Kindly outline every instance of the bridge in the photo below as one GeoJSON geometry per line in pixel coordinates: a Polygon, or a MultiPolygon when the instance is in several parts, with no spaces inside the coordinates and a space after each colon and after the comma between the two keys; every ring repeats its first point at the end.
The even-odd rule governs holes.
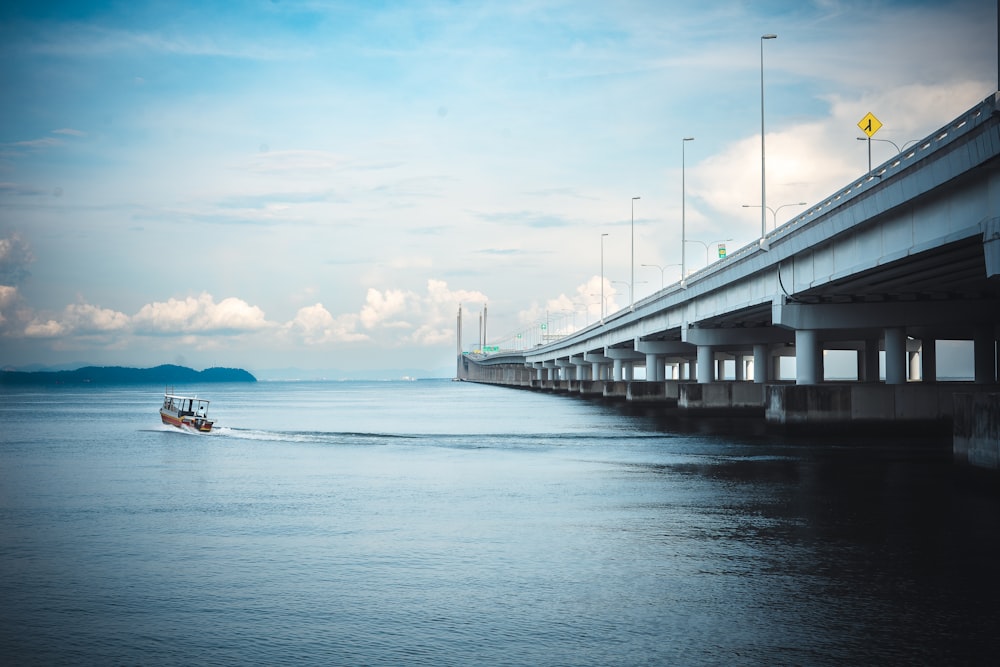
{"type": "Polygon", "coordinates": [[[1000,469],[1000,394],[997,383],[997,344],[1000,321],[1000,91],[934,133],[750,245],[660,291],[569,336],[528,349],[459,355],[457,379],[656,403],[693,413],[745,412],[762,415],[769,424],[816,427],[933,421],[953,424],[955,458],[976,466],[1000,469]],[[948,382],[937,379],[937,341],[973,341],[974,382],[948,382]],[[827,377],[830,364],[824,361],[835,349],[853,359],[857,368],[848,379],[827,377]],[[781,377],[781,359],[794,358],[794,378],[781,377]]]}

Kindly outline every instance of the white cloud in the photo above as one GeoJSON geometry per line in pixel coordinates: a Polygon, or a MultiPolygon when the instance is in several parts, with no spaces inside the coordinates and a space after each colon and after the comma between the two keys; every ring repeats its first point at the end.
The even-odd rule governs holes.
{"type": "Polygon", "coordinates": [[[360,313],[360,321],[365,328],[369,329],[379,326],[399,327],[400,322],[390,319],[408,308],[408,304],[414,304],[419,298],[415,293],[398,290],[387,290],[383,292],[370,287],[367,292],[366,302],[360,313]]]}
{"type": "Polygon", "coordinates": [[[334,318],[320,302],[314,305],[302,308],[298,311],[294,319],[285,325],[285,329],[291,332],[308,345],[312,345],[342,342],[358,342],[368,340],[370,336],[356,331],[359,316],[349,314],[334,318]]]}
{"type": "Polygon", "coordinates": [[[127,329],[130,325],[130,318],[123,313],[108,309],[95,306],[88,304],[82,303],[67,306],[64,315],[64,326],[75,332],[98,333],[120,331],[127,329]]]}
{"type": "Polygon", "coordinates": [[[264,312],[258,306],[252,306],[241,299],[229,297],[216,304],[211,294],[203,293],[198,297],[189,297],[183,300],[172,298],[165,302],[157,302],[143,306],[132,319],[137,332],[151,334],[206,333],[236,333],[258,331],[272,326],[265,318],[264,312]]]}

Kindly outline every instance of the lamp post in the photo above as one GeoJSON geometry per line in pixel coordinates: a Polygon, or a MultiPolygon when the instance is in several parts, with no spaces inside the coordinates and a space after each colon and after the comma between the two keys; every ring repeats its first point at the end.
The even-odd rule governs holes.
{"type": "Polygon", "coordinates": [[[630,299],[630,309],[634,309],[634,301],[632,298],[632,294],[634,294],[634,236],[634,201],[640,199],[639,195],[631,198],[631,207],[632,211],[631,220],[631,276],[630,299]]]}
{"type": "Polygon", "coordinates": [[[902,151],[908,144],[917,142],[920,140],[914,139],[909,140],[903,144],[903,148],[900,148],[896,143],[891,140],[885,139],[880,139],[872,137],[855,137],[859,141],[868,141],[868,171],[870,175],[872,170],[871,145],[871,141],[878,141],[891,144],[896,150],[899,155],[902,151]]]}
{"type": "Polygon", "coordinates": [[[663,266],[656,264],[641,264],[642,267],[656,268],[660,270],[661,276],[661,291],[664,286],[664,273],[665,269],[674,266],[682,266],[679,264],[668,264],[663,266]]]}
{"type": "Polygon", "coordinates": [[[681,284],[683,287],[686,277],[685,268],[686,264],[685,257],[686,217],[686,191],[685,174],[686,170],[685,163],[685,150],[686,142],[694,140],[694,137],[686,137],[682,139],[682,238],[681,249],[682,253],[681,270],[681,284]]]}
{"type": "MultiPolygon", "coordinates": [[[[777,212],[781,209],[785,207],[794,206],[803,206],[807,205],[807,202],[800,202],[796,203],[783,204],[773,209],[769,206],[765,208],[772,213],[773,219],[774,224],[772,229],[776,229],[776,220],[777,212]]],[[[755,205],[743,204],[742,207],[747,208],[757,208],[761,205],[755,205]]]]}
{"type": "Polygon", "coordinates": [[[777,34],[763,34],[760,39],[761,91],[761,162],[762,166],[761,173],[761,239],[762,245],[766,234],[766,182],[765,159],[765,138],[764,105],[764,69],[763,50],[764,40],[768,40],[777,38],[777,34]]]}
{"type": "Polygon", "coordinates": [[[707,243],[699,240],[688,240],[688,242],[698,243],[704,246],[705,250],[706,262],[706,266],[710,263],[709,256],[709,247],[716,244],[721,243],[727,242],[732,240],[732,238],[714,240],[707,243]]]}
{"type": "MultiPolygon", "coordinates": [[[[618,284],[623,285],[629,290],[629,296],[630,304],[633,300],[633,294],[632,290],[633,286],[626,282],[622,281],[610,281],[614,284],[618,284]]],[[[644,284],[644,281],[641,281],[640,284],[644,284]]]]}
{"type": "Polygon", "coordinates": [[[608,233],[602,233],[601,236],[601,323],[603,324],[605,317],[604,283],[605,282],[604,275],[604,238],[608,236],[608,233]]]}

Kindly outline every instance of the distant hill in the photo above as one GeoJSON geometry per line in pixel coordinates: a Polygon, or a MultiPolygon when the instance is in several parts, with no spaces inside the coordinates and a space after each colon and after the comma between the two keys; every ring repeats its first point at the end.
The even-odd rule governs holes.
{"type": "Polygon", "coordinates": [[[222,368],[210,368],[200,371],[178,365],[161,365],[153,368],[143,369],[120,367],[85,367],[74,370],[40,372],[0,371],[0,385],[30,385],[81,384],[90,383],[107,385],[112,384],[180,384],[234,382],[257,382],[256,378],[244,369],[222,368]]]}

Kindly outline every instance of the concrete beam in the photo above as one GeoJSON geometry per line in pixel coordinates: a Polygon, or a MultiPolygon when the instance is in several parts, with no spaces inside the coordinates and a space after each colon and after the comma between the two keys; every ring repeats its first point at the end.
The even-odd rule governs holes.
{"type": "Polygon", "coordinates": [[[637,337],[634,340],[634,349],[638,352],[644,354],[669,355],[693,355],[696,351],[696,346],[682,341],[644,341],[637,337]]]}
{"type": "Polygon", "coordinates": [[[772,303],[772,322],[777,326],[793,329],[825,330],[903,327],[931,327],[949,322],[978,323],[991,323],[995,321],[1000,304],[996,300],[879,302],[832,304],[816,304],[788,303],[783,296],[772,303]]]}
{"type": "Polygon", "coordinates": [[[700,328],[693,326],[681,328],[682,340],[687,343],[699,346],[708,345],[715,347],[723,346],[732,347],[741,347],[748,350],[755,344],[787,343],[794,341],[794,334],[789,330],[776,327],[720,328],[700,328]]]}
{"type": "Polygon", "coordinates": [[[604,354],[608,359],[617,361],[636,360],[645,360],[645,355],[628,348],[617,348],[605,347],[604,354]]]}

